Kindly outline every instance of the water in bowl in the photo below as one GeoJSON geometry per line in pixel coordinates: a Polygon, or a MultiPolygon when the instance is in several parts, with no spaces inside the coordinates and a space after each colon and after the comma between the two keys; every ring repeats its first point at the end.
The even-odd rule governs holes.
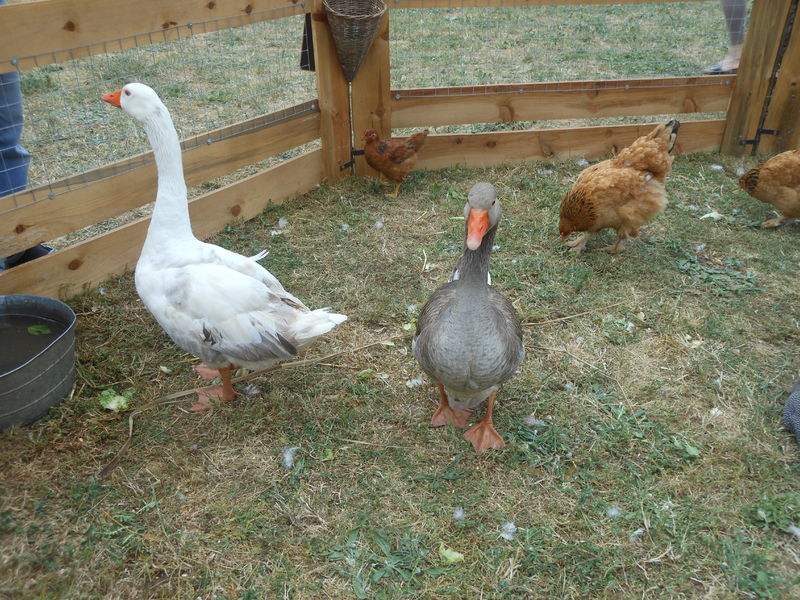
{"type": "Polygon", "coordinates": [[[42,317],[26,315],[6,314],[0,316],[0,375],[7,373],[19,367],[37,355],[54,341],[67,329],[66,325],[60,322],[42,317]]]}

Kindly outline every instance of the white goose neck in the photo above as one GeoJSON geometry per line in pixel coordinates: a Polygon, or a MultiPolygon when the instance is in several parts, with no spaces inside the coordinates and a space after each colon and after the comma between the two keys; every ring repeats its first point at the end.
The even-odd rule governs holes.
{"type": "Polygon", "coordinates": [[[142,123],[153,150],[158,174],[158,191],[151,219],[146,246],[159,242],[173,242],[187,236],[193,238],[189,216],[187,198],[187,191],[183,173],[181,148],[177,132],[166,107],[162,103],[158,112],[142,123]]]}

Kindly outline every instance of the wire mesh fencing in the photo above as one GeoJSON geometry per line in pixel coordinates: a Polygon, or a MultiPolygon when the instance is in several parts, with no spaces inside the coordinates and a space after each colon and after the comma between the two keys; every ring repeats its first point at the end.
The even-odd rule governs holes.
{"type": "MultiPolygon", "coordinates": [[[[48,64],[19,72],[24,111],[24,122],[21,143],[31,155],[27,185],[29,189],[61,183],[49,195],[61,193],[89,183],[93,175],[81,176],[85,172],[145,153],[151,149],[142,129],[129,117],[100,100],[102,94],[118,89],[129,80],[143,82],[154,88],[168,107],[182,140],[208,132],[214,133],[193,141],[196,145],[213,142],[302,112],[315,110],[312,100],[316,97],[314,73],[301,68],[302,53],[308,54],[308,47],[303,45],[304,15],[297,15],[205,33],[208,23],[194,23],[186,36],[170,40],[163,31],[107,42],[103,50],[74,49],[79,58],[48,64]]],[[[111,175],[140,166],[151,158],[127,160],[103,175],[111,175]]]]}
{"type": "MultiPolygon", "coordinates": [[[[27,188],[42,187],[62,182],[54,194],[88,183],[80,174],[150,150],[144,133],[131,119],[100,101],[100,96],[132,79],[152,85],[168,105],[182,139],[227,126],[221,135],[230,136],[256,125],[248,120],[271,113],[278,119],[315,108],[310,102],[316,95],[314,74],[299,65],[312,62],[303,41],[304,14],[209,32],[208,23],[194,23],[180,39],[169,39],[163,30],[120,40],[107,41],[105,49],[76,51],[78,58],[47,64],[19,72],[25,117],[21,143],[32,154],[27,188]]],[[[567,86],[574,90],[592,91],[595,80],[642,80],[634,85],[653,87],[673,85],[658,78],[700,75],[706,67],[720,63],[745,27],[750,0],[537,7],[533,6],[478,7],[468,0],[453,0],[447,8],[392,9],[390,32],[391,84],[397,98],[413,96],[416,88],[437,88],[433,94],[460,95],[488,93],[482,86],[524,83],[552,83],[554,87],[540,86],[529,93],[567,86]],[[736,4],[738,10],[721,10],[736,4]]],[[[467,130],[526,128],[531,122],[468,125],[467,130]]],[[[141,165],[129,160],[119,170],[141,165]]],[[[443,126],[439,131],[466,129],[443,126]]],[[[215,142],[213,136],[195,143],[215,142]]]]}
{"type": "MultiPolygon", "coordinates": [[[[517,93],[534,93],[558,89],[593,92],[595,80],[644,80],[640,83],[627,81],[619,86],[653,87],[678,85],[658,79],[703,75],[715,69],[738,42],[740,51],[750,5],[749,0],[725,0],[737,10],[723,9],[719,0],[689,2],[570,6],[513,6],[493,8],[477,8],[469,1],[453,0],[447,8],[393,10],[390,34],[391,86],[397,99],[415,97],[415,88],[440,88],[425,95],[476,95],[497,92],[481,86],[502,84],[553,83],[517,93]]],[[[509,128],[530,126],[525,124],[493,124],[491,128],[509,128]]]]}

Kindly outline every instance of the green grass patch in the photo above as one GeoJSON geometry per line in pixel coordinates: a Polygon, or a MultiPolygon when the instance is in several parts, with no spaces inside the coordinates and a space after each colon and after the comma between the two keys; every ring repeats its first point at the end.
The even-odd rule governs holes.
{"type": "MultiPolygon", "coordinates": [[[[557,205],[582,167],[570,160],[472,170],[461,168],[413,172],[394,201],[374,182],[353,178],[326,185],[218,233],[213,242],[248,255],[269,248],[263,264],[311,308],[329,306],[351,318],[308,352],[319,362],[258,377],[235,401],[202,416],[187,411],[190,400],[170,401],[170,394],[202,385],[191,368],[196,361],[175,347],[138,301],[130,274],[112,280],[70,301],[77,314],[77,384],[71,397],[38,423],[0,435],[3,480],[0,484],[0,598],[318,599],[485,598],[792,598],[800,595],[796,538],[786,530],[800,524],[798,447],[779,422],[782,400],[799,372],[798,228],[760,229],[770,210],[738,190],[733,173],[764,157],[678,156],[667,186],[671,203],[624,252],[612,256],[599,250],[614,234],[593,237],[589,252],[576,256],[558,242],[557,205]],[[462,247],[465,194],[480,179],[496,184],[504,212],[491,267],[494,285],[512,300],[524,322],[526,361],[499,393],[494,422],[508,447],[476,456],[458,429],[428,427],[438,397],[410,354],[410,333],[423,302],[447,279],[462,247]],[[101,407],[102,393],[134,389],[129,407],[116,413],[101,407]],[[444,562],[441,548],[463,555],[463,560],[444,562]],[[114,459],[120,463],[102,480],[97,473],[114,459]],[[127,451],[118,456],[133,422],[133,438],[127,451]]],[[[654,5],[394,11],[392,27],[393,87],[693,74],[722,56],[726,39],[718,1],[654,5]]],[[[146,140],[125,117],[97,100],[131,73],[156,85],[169,104],[184,136],[308,99],[314,77],[296,68],[301,21],[290,19],[24,72],[28,136],[47,142],[34,149],[34,168],[57,177],[145,149],[146,140]],[[97,137],[71,136],[66,122],[97,137]]],[[[554,124],[513,123],[472,125],[476,132],[554,124]]],[[[200,186],[206,191],[227,183],[220,180],[200,186]]],[[[637,121],[628,117],[591,123],[637,121]]]]}
{"type": "Polygon", "coordinates": [[[599,250],[614,234],[601,234],[580,257],[559,244],[557,203],[582,167],[570,161],[470,170],[416,171],[397,200],[387,200],[372,182],[355,178],[326,185],[215,235],[214,242],[249,255],[269,247],[264,264],[293,292],[313,307],[330,306],[351,318],[309,351],[310,357],[343,353],[308,367],[282,370],[252,381],[257,388],[204,416],[184,412],[188,402],[159,403],[166,395],[199,386],[189,358],[170,342],[137,299],[130,274],[70,301],[79,316],[77,335],[78,380],[73,396],[34,426],[0,435],[4,472],[0,521],[0,543],[16,551],[0,568],[12,597],[106,597],[124,577],[132,598],[157,593],[175,599],[269,597],[296,598],[590,598],[794,597],[799,589],[791,525],[800,526],[797,446],[780,424],[781,402],[800,369],[797,357],[796,227],[767,231],[754,227],[769,211],[739,191],[732,173],[757,159],[679,155],[667,184],[671,203],[624,252],[612,256],[599,250]],[[410,354],[408,329],[433,289],[445,282],[462,245],[465,193],[479,179],[496,183],[504,211],[491,268],[495,285],[513,301],[525,323],[526,361],[498,395],[495,425],[508,444],[505,450],[476,455],[457,429],[428,427],[438,398],[410,354]],[[102,391],[134,389],[129,407],[115,414],[100,405],[102,391]],[[96,478],[126,441],[130,417],[134,423],[133,443],[106,480],[96,478]],[[461,561],[443,564],[441,548],[464,555],[461,561]],[[713,209],[730,219],[699,219],[713,209]],[[285,449],[296,448],[291,465],[284,465],[285,449]]]}

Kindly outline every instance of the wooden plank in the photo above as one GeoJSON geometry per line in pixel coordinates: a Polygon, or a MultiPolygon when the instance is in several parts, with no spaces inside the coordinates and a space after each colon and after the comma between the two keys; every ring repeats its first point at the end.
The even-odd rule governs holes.
{"type": "Polygon", "coordinates": [[[755,139],[765,103],[777,56],[780,49],[780,41],[793,0],[755,0],[750,17],[739,67],[737,80],[733,90],[727,117],[727,125],[722,139],[721,152],[737,156],[750,153],[754,146],[742,144],[742,140],[755,139]]]}
{"type": "Polygon", "coordinates": [[[312,29],[317,81],[317,92],[321,116],[320,131],[324,156],[325,176],[330,182],[349,174],[340,167],[350,160],[351,141],[350,120],[350,104],[349,87],[337,58],[335,45],[327,21],[322,0],[314,0],[314,8],[312,16],[312,29]]]}
{"type": "Polygon", "coordinates": [[[758,149],[759,152],[776,153],[800,147],[800,6],[794,16],[793,25],[787,45],[781,61],[777,79],[769,101],[769,106],[764,125],[765,129],[778,131],[777,135],[762,135],[758,149]]]}
{"type": "Polygon", "coordinates": [[[0,72],[11,70],[15,67],[26,69],[51,63],[186,37],[196,33],[202,33],[300,14],[307,11],[301,3],[289,0],[138,0],[41,0],[0,6],[0,72]],[[16,59],[17,63],[9,67],[9,59],[16,59]]]}
{"type": "MultiPolygon", "coordinates": [[[[313,111],[317,116],[302,125],[297,123],[299,135],[306,138],[311,121],[318,119],[317,100],[309,101],[280,110],[225,126],[181,140],[185,163],[187,159],[187,154],[199,147],[218,143],[229,138],[252,134],[269,127],[276,127],[279,123],[299,118],[313,111]]],[[[19,193],[15,196],[7,196],[0,198],[0,214],[53,194],[62,193],[76,187],[89,184],[153,162],[152,152],[146,152],[88,171],[69,176],[52,183],[42,185],[19,193]]],[[[258,144],[239,139],[243,146],[236,145],[236,156],[246,160],[246,151],[256,152],[252,160],[239,164],[240,167],[254,161],[260,156],[264,156],[258,144]]],[[[290,133],[277,130],[273,132],[276,141],[290,133]]],[[[191,164],[185,164],[186,171],[193,168],[191,164]]],[[[281,147],[275,153],[288,149],[281,147]]],[[[218,146],[216,152],[222,154],[218,146]]],[[[310,141],[306,140],[295,145],[310,141]]],[[[231,170],[239,167],[235,166],[231,170]]]]}
{"type": "MultiPolygon", "coordinates": [[[[391,124],[392,120],[390,95],[389,30],[389,11],[387,11],[371,48],[351,86],[351,93],[354,147],[363,148],[362,136],[365,129],[372,128],[377,130],[382,139],[391,136],[391,124]]],[[[361,175],[377,176],[378,172],[367,165],[363,155],[356,158],[356,174],[361,175]]]]}
{"type": "MultiPolygon", "coordinates": [[[[0,294],[26,293],[66,299],[92,288],[112,277],[133,269],[140,253],[149,224],[147,217],[71,247],[0,273],[0,294]]],[[[193,230],[196,236],[202,239],[236,221],[250,219],[258,215],[271,203],[279,203],[310,190],[322,180],[322,151],[317,149],[191,201],[190,208],[193,230]]]]}
{"type": "MultiPolygon", "coordinates": [[[[47,196],[49,188],[39,189],[37,193],[23,192],[15,196],[18,208],[4,215],[0,227],[0,255],[7,256],[45,241],[52,240],[115,216],[153,201],[156,189],[156,171],[151,152],[84,174],[87,180],[107,174],[135,159],[144,166],[56,195],[52,198],[47,196]]],[[[319,113],[309,112],[259,129],[240,129],[243,133],[229,137],[214,136],[215,133],[234,132],[235,128],[259,121],[262,117],[190,139],[183,156],[186,182],[191,186],[228,173],[236,169],[319,138],[319,113]],[[203,143],[208,137],[219,140],[211,144],[203,143]]]]}
{"type": "MultiPolygon", "coordinates": [[[[695,2],[703,0],[470,0],[457,8],[504,7],[530,7],[553,6],[571,6],[594,5],[668,3],[689,2],[695,2]]],[[[394,0],[386,3],[391,9],[428,8],[439,8],[454,9],[453,0],[394,0]]]]}
{"type": "Polygon", "coordinates": [[[555,82],[547,83],[497,85],[395,90],[391,92],[391,114],[393,127],[435,126],[480,123],[578,118],[605,117],[723,111],[727,108],[736,75],[665,78],[555,82]]]}
{"type": "MultiPolygon", "coordinates": [[[[655,127],[655,123],[634,125],[602,126],[556,129],[537,129],[521,131],[468,134],[429,135],[424,152],[420,153],[417,168],[432,169],[459,166],[474,168],[494,167],[506,163],[532,162],[556,158],[584,158],[591,160],[609,156],[633,142],[637,137],[647,134],[655,127]]],[[[713,120],[682,122],[676,147],[678,152],[718,151],[725,120],[713,120]]]]}

